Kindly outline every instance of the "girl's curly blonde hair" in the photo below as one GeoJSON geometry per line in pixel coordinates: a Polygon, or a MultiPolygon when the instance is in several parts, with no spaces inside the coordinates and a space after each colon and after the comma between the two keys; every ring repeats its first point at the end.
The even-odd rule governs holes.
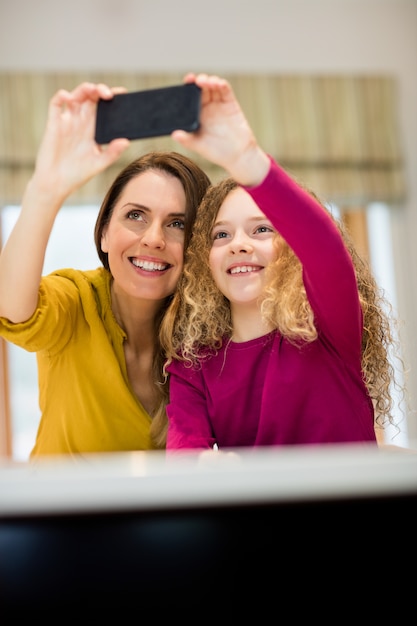
{"type": "MultiPolygon", "coordinates": [[[[226,196],[239,186],[233,179],[227,178],[209,188],[200,206],[191,241],[187,251],[184,270],[175,295],[161,327],[161,341],[167,356],[166,366],[175,358],[194,364],[205,355],[213,354],[221,347],[223,340],[231,337],[233,331],[229,301],[219,290],[211,274],[209,263],[209,255],[212,244],[211,234],[219,210],[226,196]]],[[[363,376],[374,405],[376,423],[382,428],[387,422],[394,424],[392,392],[392,384],[401,390],[401,385],[395,378],[395,370],[389,358],[393,348],[398,349],[398,341],[394,333],[392,307],[379,288],[368,264],[358,253],[348,232],[342,222],[335,219],[314,193],[306,189],[329,214],[335,223],[352,258],[356,274],[360,300],[363,312],[362,365],[363,376]]],[[[318,335],[314,322],[314,315],[308,300],[302,278],[302,266],[296,255],[282,237],[276,233],[277,259],[268,267],[269,279],[262,299],[261,310],[265,320],[274,327],[288,340],[296,344],[315,341],[318,335]]]]}

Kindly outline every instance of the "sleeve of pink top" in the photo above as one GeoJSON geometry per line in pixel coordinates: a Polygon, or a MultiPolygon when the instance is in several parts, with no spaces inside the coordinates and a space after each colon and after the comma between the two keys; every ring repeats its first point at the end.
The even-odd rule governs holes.
{"type": "Polygon", "coordinates": [[[362,314],[353,262],[334,221],[322,205],[270,157],[270,169],[263,182],[254,187],[243,187],[251,196],[296,254],[303,266],[303,278],[309,301],[315,314],[317,325],[336,349],[346,357],[361,360],[362,314]]]}

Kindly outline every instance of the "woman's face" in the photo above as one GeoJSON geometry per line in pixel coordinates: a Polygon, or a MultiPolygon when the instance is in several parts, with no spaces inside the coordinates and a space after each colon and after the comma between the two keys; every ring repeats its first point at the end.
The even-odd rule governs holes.
{"type": "Polygon", "coordinates": [[[218,213],[212,232],[212,245],[209,256],[210,268],[214,279],[219,289],[233,305],[240,305],[257,304],[259,297],[264,289],[266,280],[265,269],[277,256],[277,250],[274,244],[276,236],[276,231],[271,223],[260,210],[254,201],[243,189],[237,188],[226,197],[218,213]]]}
{"type": "Polygon", "coordinates": [[[113,210],[109,224],[104,229],[101,241],[101,249],[108,254],[109,264],[115,287],[132,297],[153,300],[163,300],[174,292],[183,267],[184,227],[186,198],[182,183],[175,177],[159,170],[147,170],[133,179],[126,185],[113,210]]]}

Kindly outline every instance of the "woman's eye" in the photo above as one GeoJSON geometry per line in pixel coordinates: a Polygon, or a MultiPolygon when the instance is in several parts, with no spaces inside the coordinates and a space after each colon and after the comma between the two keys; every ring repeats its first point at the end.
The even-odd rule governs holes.
{"type": "Polygon", "coordinates": [[[141,212],[136,210],[132,210],[134,211],[130,211],[127,216],[128,218],[129,219],[138,221],[143,219],[143,216],[141,212]]]}
{"type": "Polygon", "coordinates": [[[170,226],[174,228],[184,229],[185,228],[185,224],[183,220],[179,219],[177,219],[172,222],[171,222],[170,226]]]}
{"type": "Polygon", "coordinates": [[[223,238],[227,237],[227,233],[224,231],[219,231],[215,233],[214,232],[213,238],[214,240],[223,238]]]}

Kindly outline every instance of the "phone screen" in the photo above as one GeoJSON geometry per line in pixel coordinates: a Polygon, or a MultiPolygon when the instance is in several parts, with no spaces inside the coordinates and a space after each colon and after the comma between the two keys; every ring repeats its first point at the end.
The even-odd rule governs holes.
{"type": "Polygon", "coordinates": [[[194,83],[190,83],[115,95],[111,100],[99,100],[97,109],[95,139],[97,143],[102,144],[108,143],[113,139],[122,137],[130,139],[136,139],[159,136],[168,135],[175,130],[180,129],[192,132],[198,129],[201,104],[201,89],[194,83]]]}

